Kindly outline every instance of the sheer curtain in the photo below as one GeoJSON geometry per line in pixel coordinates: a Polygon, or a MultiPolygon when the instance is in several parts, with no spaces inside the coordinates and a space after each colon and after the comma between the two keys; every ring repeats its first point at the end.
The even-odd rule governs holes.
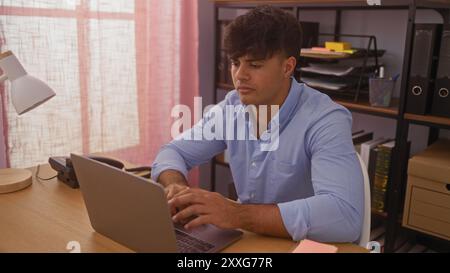
{"type": "MultiPolygon", "coordinates": [[[[22,116],[16,114],[10,100],[9,83],[0,84],[1,104],[5,141],[7,165],[13,167],[27,167],[45,163],[50,156],[67,155],[71,152],[87,154],[101,152],[121,158],[137,164],[149,165],[163,143],[170,141],[170,128],[173,121],[170,115],[172,107],[176,104],[192,105],[194,96],[198,94],[198,73],[197,54],[198,44],[197,1],[190,0],[0,0],[0,51],[12,50],[21,61],[29,73],[47,82],[58,95],[40,107],[22,116]]],[[[193,181],[198,176],[194,172],[193,181]]]]}

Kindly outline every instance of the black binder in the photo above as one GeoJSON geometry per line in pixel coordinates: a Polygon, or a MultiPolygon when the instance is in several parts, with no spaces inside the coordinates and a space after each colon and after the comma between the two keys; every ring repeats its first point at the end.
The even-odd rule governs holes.
{"type": "Polygon", "coordinates": [[[432,84],[436,70],[436,63],[439,45],[439,44],[436,38],[442,25],[434,24],[415,24],[413,51],[410,69],[410,78],[407,93],[406,108],[406,112],[417,114],[425,114],[429,112],[433,93],[433,88],[432,84]]]}
{"type": "Polygon", "coordinates": [[[450,24],[446,24],[443,29],[441,41],[440,52],[438,62],[439,62],[437,74],[435,82],[435,86],[431,113],[435,115],[450,117],[450,96],[449,92],[450,88],[450,24]]]}

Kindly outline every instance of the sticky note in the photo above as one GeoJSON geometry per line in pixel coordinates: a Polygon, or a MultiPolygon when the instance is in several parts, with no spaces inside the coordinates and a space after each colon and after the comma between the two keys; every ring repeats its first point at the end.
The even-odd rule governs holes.
{"type": "Polygon", "coordinates": [[[336,253],[338,250],[338,248],[332,245],[330,245],[309,240],[304,240],[299,243],[299,245],[291,252],[294,253],[336,253]]]}
{"type": "Polygon", "coordinates": [[[346,42],[326,42],[325,44],[325,48],[339,52],[346,50],[350,50],[351,48],[351,44],[346,42]]]}

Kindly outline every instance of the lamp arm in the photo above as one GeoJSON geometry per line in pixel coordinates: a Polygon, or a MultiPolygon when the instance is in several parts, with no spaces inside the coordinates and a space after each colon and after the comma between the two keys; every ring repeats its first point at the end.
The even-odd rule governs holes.
{"type": "Polygon", "coordinates": [[[0,83],[1,83],[9,78],[8,77],[4,72],[4,74],[0,76],[0,83]]]}

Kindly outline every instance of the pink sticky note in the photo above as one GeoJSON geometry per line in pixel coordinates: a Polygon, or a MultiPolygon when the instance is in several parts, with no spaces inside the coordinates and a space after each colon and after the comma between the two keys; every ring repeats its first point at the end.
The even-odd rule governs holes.
{"type": "Polygon", "coordinates": [[[313,47],[311,49],[314,51],[331,52],[331,50],[323,47],[313,47]]]}
{"type": "Polygon", "coordinates": [[[332,245],[324,244],[309,240],[304,240],[300,242],[300,244],[291,252],[294,253],[336,253],[338,249],[338,248],[332,245]]]}

